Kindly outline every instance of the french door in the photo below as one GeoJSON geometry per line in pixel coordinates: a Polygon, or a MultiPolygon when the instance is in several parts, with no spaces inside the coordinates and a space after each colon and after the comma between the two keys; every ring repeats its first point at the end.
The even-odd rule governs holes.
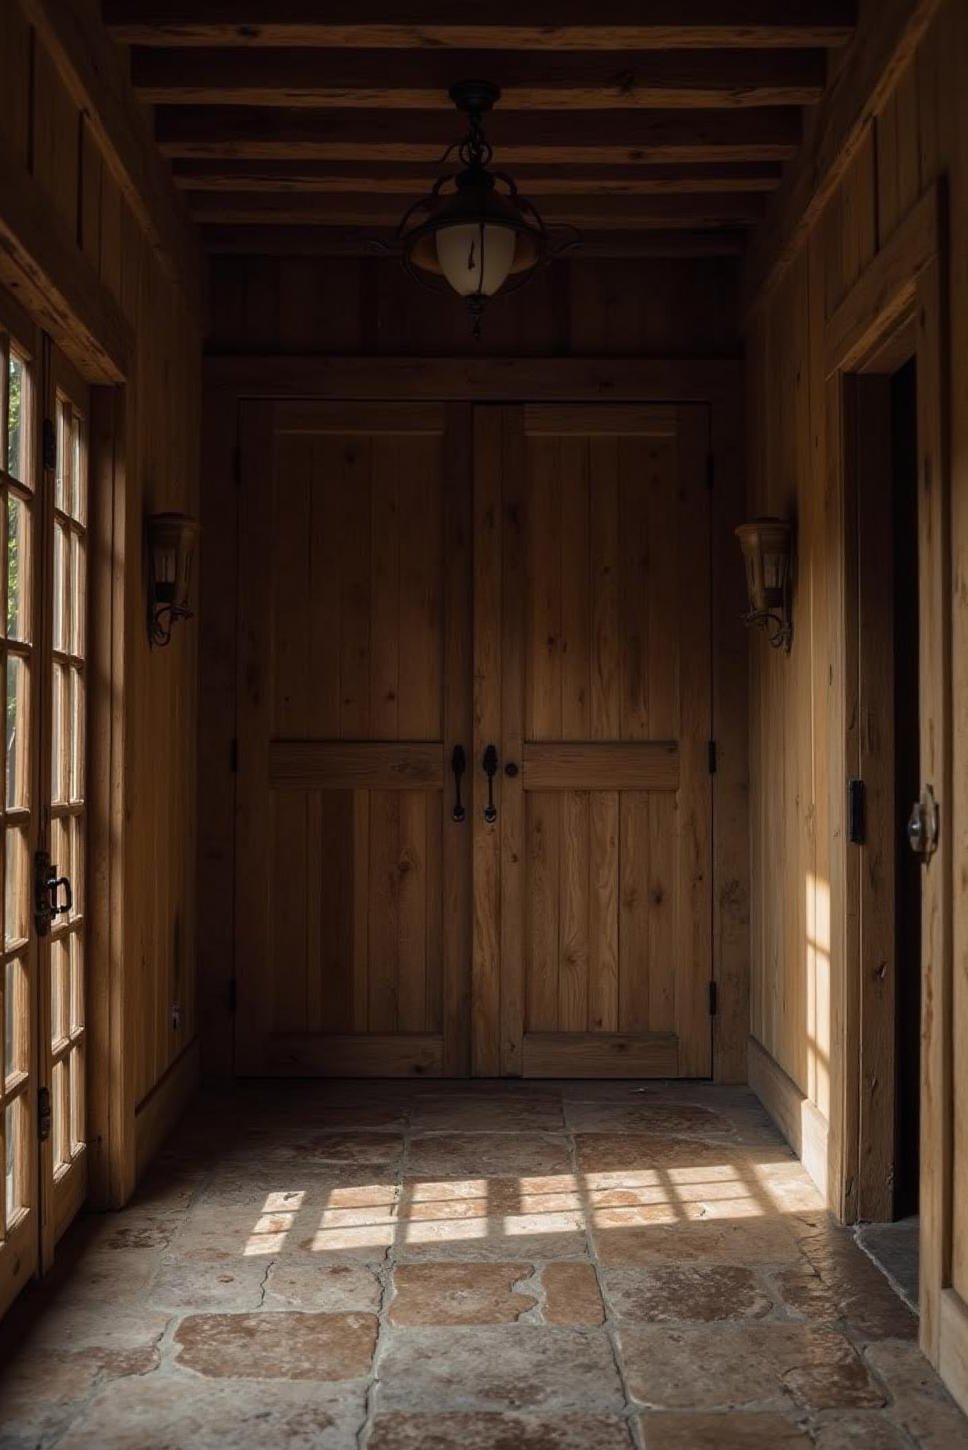
{"type": "Polygon", "coordinates": [[[0,556],[2,690],[5,703],[1,854],[3,943],[0,995],[3,1035],[0,1074],[0,1139],[4,1169],[0,1207],[0,1312],[29,1277],[50,1262],[56,1242],[84,1197],[86,1186],[84,1111],[85,986],[83,888],[85,837],[84,770],[87,456],[86,449],[87,390],[66,363],[14,305],[0,297],[0,503],[5,545],[0,556]]]}
{"type": "Polygon", "coordinates": [[[343,1075],[706,1076],[711,1068],[710,512],[705,408],[324,403],[243,403],[240,603],[236,1069],[241,1072],[343,1075]]]}

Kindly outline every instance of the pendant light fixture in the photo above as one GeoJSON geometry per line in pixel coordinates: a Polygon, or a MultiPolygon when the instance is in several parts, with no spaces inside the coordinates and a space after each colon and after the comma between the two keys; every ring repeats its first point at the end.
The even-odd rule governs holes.
{"type": "Polygon", "coordinates": [[[429,193],[410,205],[397,228],[397,239],[407,271],[434,290],[451,290],[464,299],[471,317],[474,336],[479,338],[483,311],[490,297],[517,289],[544,263],[578,240],[575,232],[555,246],[537,209],[519,193],[511,175],[491,169],[492,149],[483,132],[483,118],[500,97],[500,87],[485,81],[462,81],[448,92],[456,107],[469,118],[467,134],[445,152],[444,163],[456,149],[463,169],[440,176],[429,193]]]}

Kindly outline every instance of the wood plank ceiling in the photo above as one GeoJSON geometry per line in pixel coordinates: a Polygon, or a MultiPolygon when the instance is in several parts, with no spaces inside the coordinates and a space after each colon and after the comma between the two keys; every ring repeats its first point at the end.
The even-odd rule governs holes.
{"type": "Polygon", "coordinates": [[[358,253],[378,238],[387,240],[406,205],[434,181],[444,149],[464,129],[446,94],[454,80],[481,77],[500,84],[504,96],[486,125],[498,165],[509,168],[549,221],[581,228],[586,255],[741,252],[801,137],[804,109],[820,101],[832,57],[853,35],[856,0],[444,0],[104,0],[104,16],[117,41],[130,46],[132,78],[140,98],[155,107],[155,135],[211,251],[358,253]]]}

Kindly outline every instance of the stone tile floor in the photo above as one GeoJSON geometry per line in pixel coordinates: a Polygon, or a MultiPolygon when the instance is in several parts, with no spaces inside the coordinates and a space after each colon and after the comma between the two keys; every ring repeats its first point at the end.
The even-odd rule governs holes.
{"type": "Polygon", "coordinates": [[[10,1450],[59,1445],[74,1450],[358,1450],[776,1450],[968,1446],[968,1426],[916,1348],[916,1319],[848,1232],[830,1223],[808,1178],[747,1091],[702,1085],[353,1083],[249,1084],[196,1103],[126,1212],[86,1218],[71,1231],[55,1275],[16,1305],[0,1334],[0,1446],[10,1450]]]}

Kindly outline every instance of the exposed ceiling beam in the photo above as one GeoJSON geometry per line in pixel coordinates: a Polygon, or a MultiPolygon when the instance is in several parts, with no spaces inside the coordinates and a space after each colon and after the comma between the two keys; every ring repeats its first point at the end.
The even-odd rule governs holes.
{"type": "MultiPolygon", "coordinates": [[[[741,110],[664,110],[619,112],[497,112],[489,119],[488,134],[498,153],[498,163],[546,162],[581,163],[596,162],[785,160],[793,154],[800,135],[800,112],[787,107],[741,110]]],[[[163,153],[173,157],[233,157],[254,159],[387,160],[438,162],[449,135],[445,119],[438,112],[414,111],[407,113],[405,125],[391,112],[352,110],[313,111],[266,108],[161,107],[156,114],[156,135],[163,153]]]]}
{"type": "MultiPolygon", "coordinates": [[[[434,178],[434,166],[412,162],[302,162],[180,158],[172,162],[174,183],[181,188],[198,191],[305,193],[346,193],[372,191],[414,197],[428,188],[434,178]]],[[[727,162],[680,166],[669,163],[600,166],[591,164],[532,166],[515,170],[515,180],[523,194],[533,196],[552,194],[609,195],[646,195],[702,193],[767,192],[777,189],[782,174],[779,162],[727,162]]]]}
{"type": "Polygon", "coordinates": [[[801,148],[771,206],[751,251],[745,284],[747,299],[754,302],[781,278],[840,182],[863,140],[872,121],[889,96],[939,8],[942,0],[881,0],[845,56],[822,105],[811,114],[801,148]]]}
{"type": "MultiPolygon", "coordinates": [[[[561,222],[582,228],[664,229],[752,225],[763,215],[763,197],[757,194],[675,195],[660,196],[605,197],[549,196],[542,199],[542,214],[549,223],[561,222]]],[[[339,195],[198,192],[189,195],[193,217],[199,223],[358,226],[396,226],[403,206],[397,197],[370,193],[339,195]]]]}
{"type": "MultiPolygon", "coordinates": [[[[393,229],[335,227],[206,225],[201,228],[202,237],[208,251],[215,254],[268,255],[297,255],[315,257],[387,257],[387,248],[392,247],[394,235],[393,229]]],[[[634,232],[617,229],[609,232],[589,232],[583,235],[581,249],[572,254],[575,262],[600,258],[621,258],[634,259],[665,256],[703,257],[708,256],[741,256],[746,248],[746,233],[743,229],[702,231],[679,230],[634,232]]]]}
{"type": "Polygon", "coordinates": [[[126,65],[100,23],[93,6],[83,0],[22,0],[24,11],[59,72],[72,99],[83,114],[110,171],[157,254],[165,273],[182,286],[195,311],[203,309],[203,262],[197,240],[181,212],[181,204],[151,137],[150,125],[131,88],[126,65]]]}
{"type": "Polygon", "coordinates": [[[609,0],[591,17],[585,0],[501,0],[472,8],[484,14],[468,15],[471,5],[450,0],[336,0],[227,0],[105,0],[103,16],[120,42],[156,45],[317,46],[383,48],[609,49],[616,50],[737,47],[836,47],[849,41],[856,14],[855,0],[648,0],[609,0]]]}
{"type": "Polygon", "coordinates": [[[447,92],[457,78],[484,75],[502,86],[502,105],[509,109],[594,109],[646,107],[735,107],[815,104],[824,91],[827,59],[823,50],[791,51],[741,50],[614,53],[607,52],[353,51],[304,49],[141,49],[132,54],[132,77],[137,91],[149,103],[426,109],[453,108],[447,92]]]}

